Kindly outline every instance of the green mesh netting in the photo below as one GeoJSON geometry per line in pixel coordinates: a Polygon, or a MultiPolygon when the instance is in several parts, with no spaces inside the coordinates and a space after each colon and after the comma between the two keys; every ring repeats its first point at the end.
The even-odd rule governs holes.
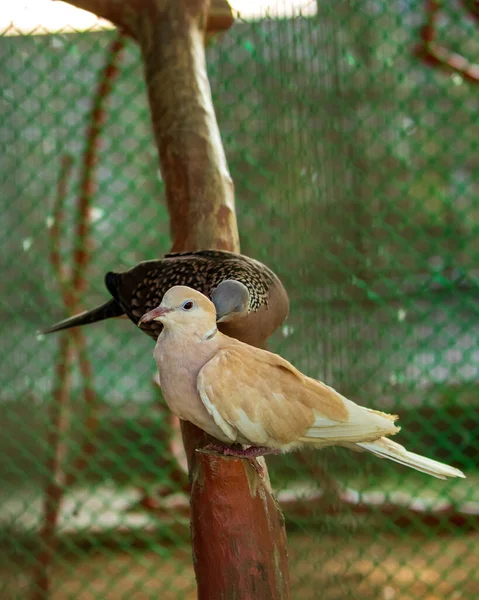
{"type": "MultiPolygon", "coordinates": [[[[333,449],[270,459],[271,481],[280,495],[302,500],[286,509],[294,600],[474,600],[479,597],[477,568],[479,495],[477,484],[479,343],[478,310],[479,141],[477,86],[465,76],[426,64],[416,52],[426,14],[422,1],[325,0],[308,16],[238,22],[208,49],[208,65],[217,116],[235,185],[242,251],[267,263],[281,276],[291,297],[291,315],[270,346],[311,376],[320,378],[360,403],[401,414],[401,441],[411,449],[466,470],[467,480],[441,482],[388,462],[333,449]],[[344,502],[334,495],[338,483],[344,502]]],[[[0,37],[0,175],[2,267],[1,326],[3,353],[0,374],[0,598],[27,598],[42,544],[43,500],[49,450],[47,441],[59,337],[36,337],[36,330],[66,316],[48,255],[53,203],[63,154],[73,156],[73,172],[67,187],[64,257],[70,251],[80,168],[93,93],[114,31],[17,35],[11,29],[0,37]]],[[[50,597],[57,599],[192,599],[195,593],[183,483],[168,448],[172,430],[153,383],[152,342],[127,321],[116,319],[84,329],[99,409],[99,427],[92,439],[94,451],[65,494],[60,511],[50,597]]],[[[128,41],[107,108],[92,206],[93,248],[84,305],[91,308],[108,298],[102,282],[105,271],[125,269],[169,250],[169,229],[138,48],[128,41]]],[[[479,52],[477,26],[464,3],[455,2],[442,9],[436,30],[443,46],[472,60],[479,52]]],[[[68,471],[88,435],[78,361],[73,371],[70,430],[66,439],[68,471]]]]}

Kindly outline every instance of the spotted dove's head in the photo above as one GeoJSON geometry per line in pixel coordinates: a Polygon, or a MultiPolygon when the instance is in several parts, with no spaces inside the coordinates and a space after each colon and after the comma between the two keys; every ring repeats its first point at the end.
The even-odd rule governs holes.
{"type": "Polygon", "coordinates": [[[185,286],[174,286],[167,291],[164,295],[161,304],[156,308],[147,313],[140,319],[139,324],[154,321],[160,321],[166,328],[179,329],[191,329],[196,333],[202,335],[202,334],[215,329],[216,312],[214,304],[205,296],[197,291],[185,286]]]}
{"type": "Polygon", "coordinates": [[[237,317],[248,313],[250,296],[247,287],[241,282],[234,280],[225,280],[218,285],[212,293],[211,298],[216,310],[216,319],[217,323],[230,321],[237,317]]]}

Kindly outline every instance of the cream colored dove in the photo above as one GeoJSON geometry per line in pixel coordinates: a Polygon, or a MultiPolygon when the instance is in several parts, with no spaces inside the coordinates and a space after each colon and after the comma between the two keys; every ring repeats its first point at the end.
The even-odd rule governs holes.
{"type": "Polygon", "coordinates": [[[249,457],[290,451],[305,446],[320,448],[333,445],[343,446],[356,450],[365,450],[441,479],[465,476],[458,469],[407,451],[404,447],[386,437],[397,433],[399,429],[394,423],[397,417],[357,405],[323,383],[306,376],[278,355],[253,347],[223,334],[217,330],[215,306],[206,296],[186,286],[174,286],[166,292],[159,307],[144,315],[139,322],[160,321],[163,327],[154,351],[164,397],[171,411],[180,418],[191,422],[226,445],[213,448],[231,456],[249,457]]]}

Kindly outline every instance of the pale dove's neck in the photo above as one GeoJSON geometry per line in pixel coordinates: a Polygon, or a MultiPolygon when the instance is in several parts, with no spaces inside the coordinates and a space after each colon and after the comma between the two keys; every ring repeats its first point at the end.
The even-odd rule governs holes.
{"type": "Polygon", "coordinates": [[[159,373],[160,382],[164,397],[171,411],[180,418],[192,422],[219,440],[228,441],[221,429],[216,426],[213,419],[204,407],[197,391],[197,378],[200,370],[218,351],[224,343],[225,337],[219,331],[212,335],[213,327],[205,328],[201,332],[179,326],[164,329],[158,339],[154,352],[154,356],[159,373]]]}

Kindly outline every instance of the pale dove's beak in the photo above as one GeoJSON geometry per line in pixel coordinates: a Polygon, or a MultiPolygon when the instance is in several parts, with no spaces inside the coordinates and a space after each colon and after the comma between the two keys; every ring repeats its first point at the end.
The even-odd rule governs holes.
{"type": "Polygon", "coordinates": [[[161,317],[168,313],[173,311],[175,309],[163,307],[161,305],[156,308],[143,315],[139,321],[137,326],[139,326],[143,323],[147,323],[152,321],[161,320],[161,317]]]}

